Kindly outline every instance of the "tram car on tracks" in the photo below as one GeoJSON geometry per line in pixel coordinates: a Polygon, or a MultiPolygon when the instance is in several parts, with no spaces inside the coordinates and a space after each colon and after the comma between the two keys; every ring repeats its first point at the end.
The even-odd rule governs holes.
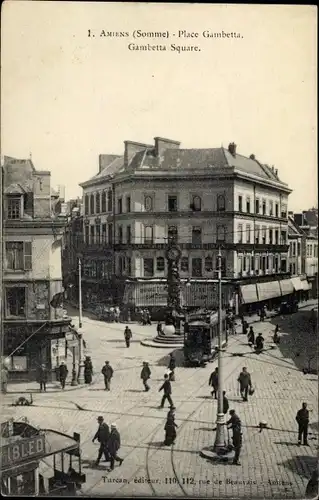
{"type": "MultiPolygon", "coordinates": [[[[184,324],[184,361],[186,366],[206,366],[206,363],[212,360],[215,356],[217,352],[218,338],[219,329],[218,312],[212,311],[201,310],[190,314],[184,324]]],[[[226,314],[223,310],[222,315],[222,340],[226,340],[226,314]]]]}

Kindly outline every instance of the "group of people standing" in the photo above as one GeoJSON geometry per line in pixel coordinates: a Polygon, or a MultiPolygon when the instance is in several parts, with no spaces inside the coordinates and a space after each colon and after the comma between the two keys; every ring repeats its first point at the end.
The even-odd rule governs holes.
{"type": "Polygon", "coordinates": [[[138,322],[144,326],[147,325],[151,325],[151,316],[150,312],[146,307],[145,309],[141,309],[136,311],[138,316],[138,322]]]}

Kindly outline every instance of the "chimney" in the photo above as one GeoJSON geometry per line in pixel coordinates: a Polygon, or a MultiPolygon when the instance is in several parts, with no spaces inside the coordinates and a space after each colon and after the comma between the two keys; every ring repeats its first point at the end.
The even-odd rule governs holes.
{"type": "Polygon", "coordinates": [[[237,145],[233,142],[231,143],[230,143],[228,147],[228,151],[235,157],[236,155],[236,151],[237,145]]]}
{"type": "Polygon", "coordinates": [[[180,145],[180,142],[178,141],[168,139],[159,137],[155,137],[154,139],[155,143],[155,156],[157,157],[161,157],[163,153],[166,149],[179,149],[180,145]]]}
{"type": "Polygon", "coordinates": [[[251,154],[249,158],[252,160],[255,160],[255,155],[253,154],[251,154]]]}
{"type": "Polygon", "coordinates": [[[148,148],[154,148],[152,147],[154,146],[146,144],[127,140],[123,142],[125,147],[124,150],[124,163],[125,167],[127,167],[130,161],[132,156],[136,153],[140,151],[142,151],[148,148]]]}

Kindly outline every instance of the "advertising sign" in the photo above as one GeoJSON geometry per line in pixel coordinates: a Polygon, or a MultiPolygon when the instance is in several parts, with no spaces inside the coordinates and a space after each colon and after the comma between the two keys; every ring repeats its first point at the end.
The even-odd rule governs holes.
{"type": "Polygon", "coordinates": [[[167,306],[167,288],[166,284],[158,283],[143,283],[137,287],[136,292],[136,300],[135,302],[136,306],[167,306]]]}
{"type": "Polygon", "coordinates": [[[21,439],[1,447],[1,468],[5,468],[14,465],[27,459],[34,458],[41,455],[45,454],[45,435],[40,435],[34,437],[25,439],[21,439]]]}
{"type": "Polygon", "coordinates": [[[182,291],[183,299],[183,303],[188,306],[195,307],[208,307],[206,308],[216,307],[218,303],[218,291],[216,283],[191,283],[191,286],[187,287],[182,291]]]}

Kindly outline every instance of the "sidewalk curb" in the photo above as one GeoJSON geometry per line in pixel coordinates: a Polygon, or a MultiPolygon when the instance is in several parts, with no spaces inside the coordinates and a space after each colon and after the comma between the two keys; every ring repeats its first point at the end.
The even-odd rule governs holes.
{"type": "Polygon", "coordinates": [[[45,391],[47,392],[42,392],[38,389],[31,388],[30,390],[24,389],[26,390],[17,391],[13,391],[7,390],[6,394],[3,395],[18,394],[43,394],[60,393],[64,393],[73,391],[85,388],[87,384],[80,384],[76,386],[70,386],[69,388],[64,390],[60,389],[56,386],[50,390],[45,391]]]}

